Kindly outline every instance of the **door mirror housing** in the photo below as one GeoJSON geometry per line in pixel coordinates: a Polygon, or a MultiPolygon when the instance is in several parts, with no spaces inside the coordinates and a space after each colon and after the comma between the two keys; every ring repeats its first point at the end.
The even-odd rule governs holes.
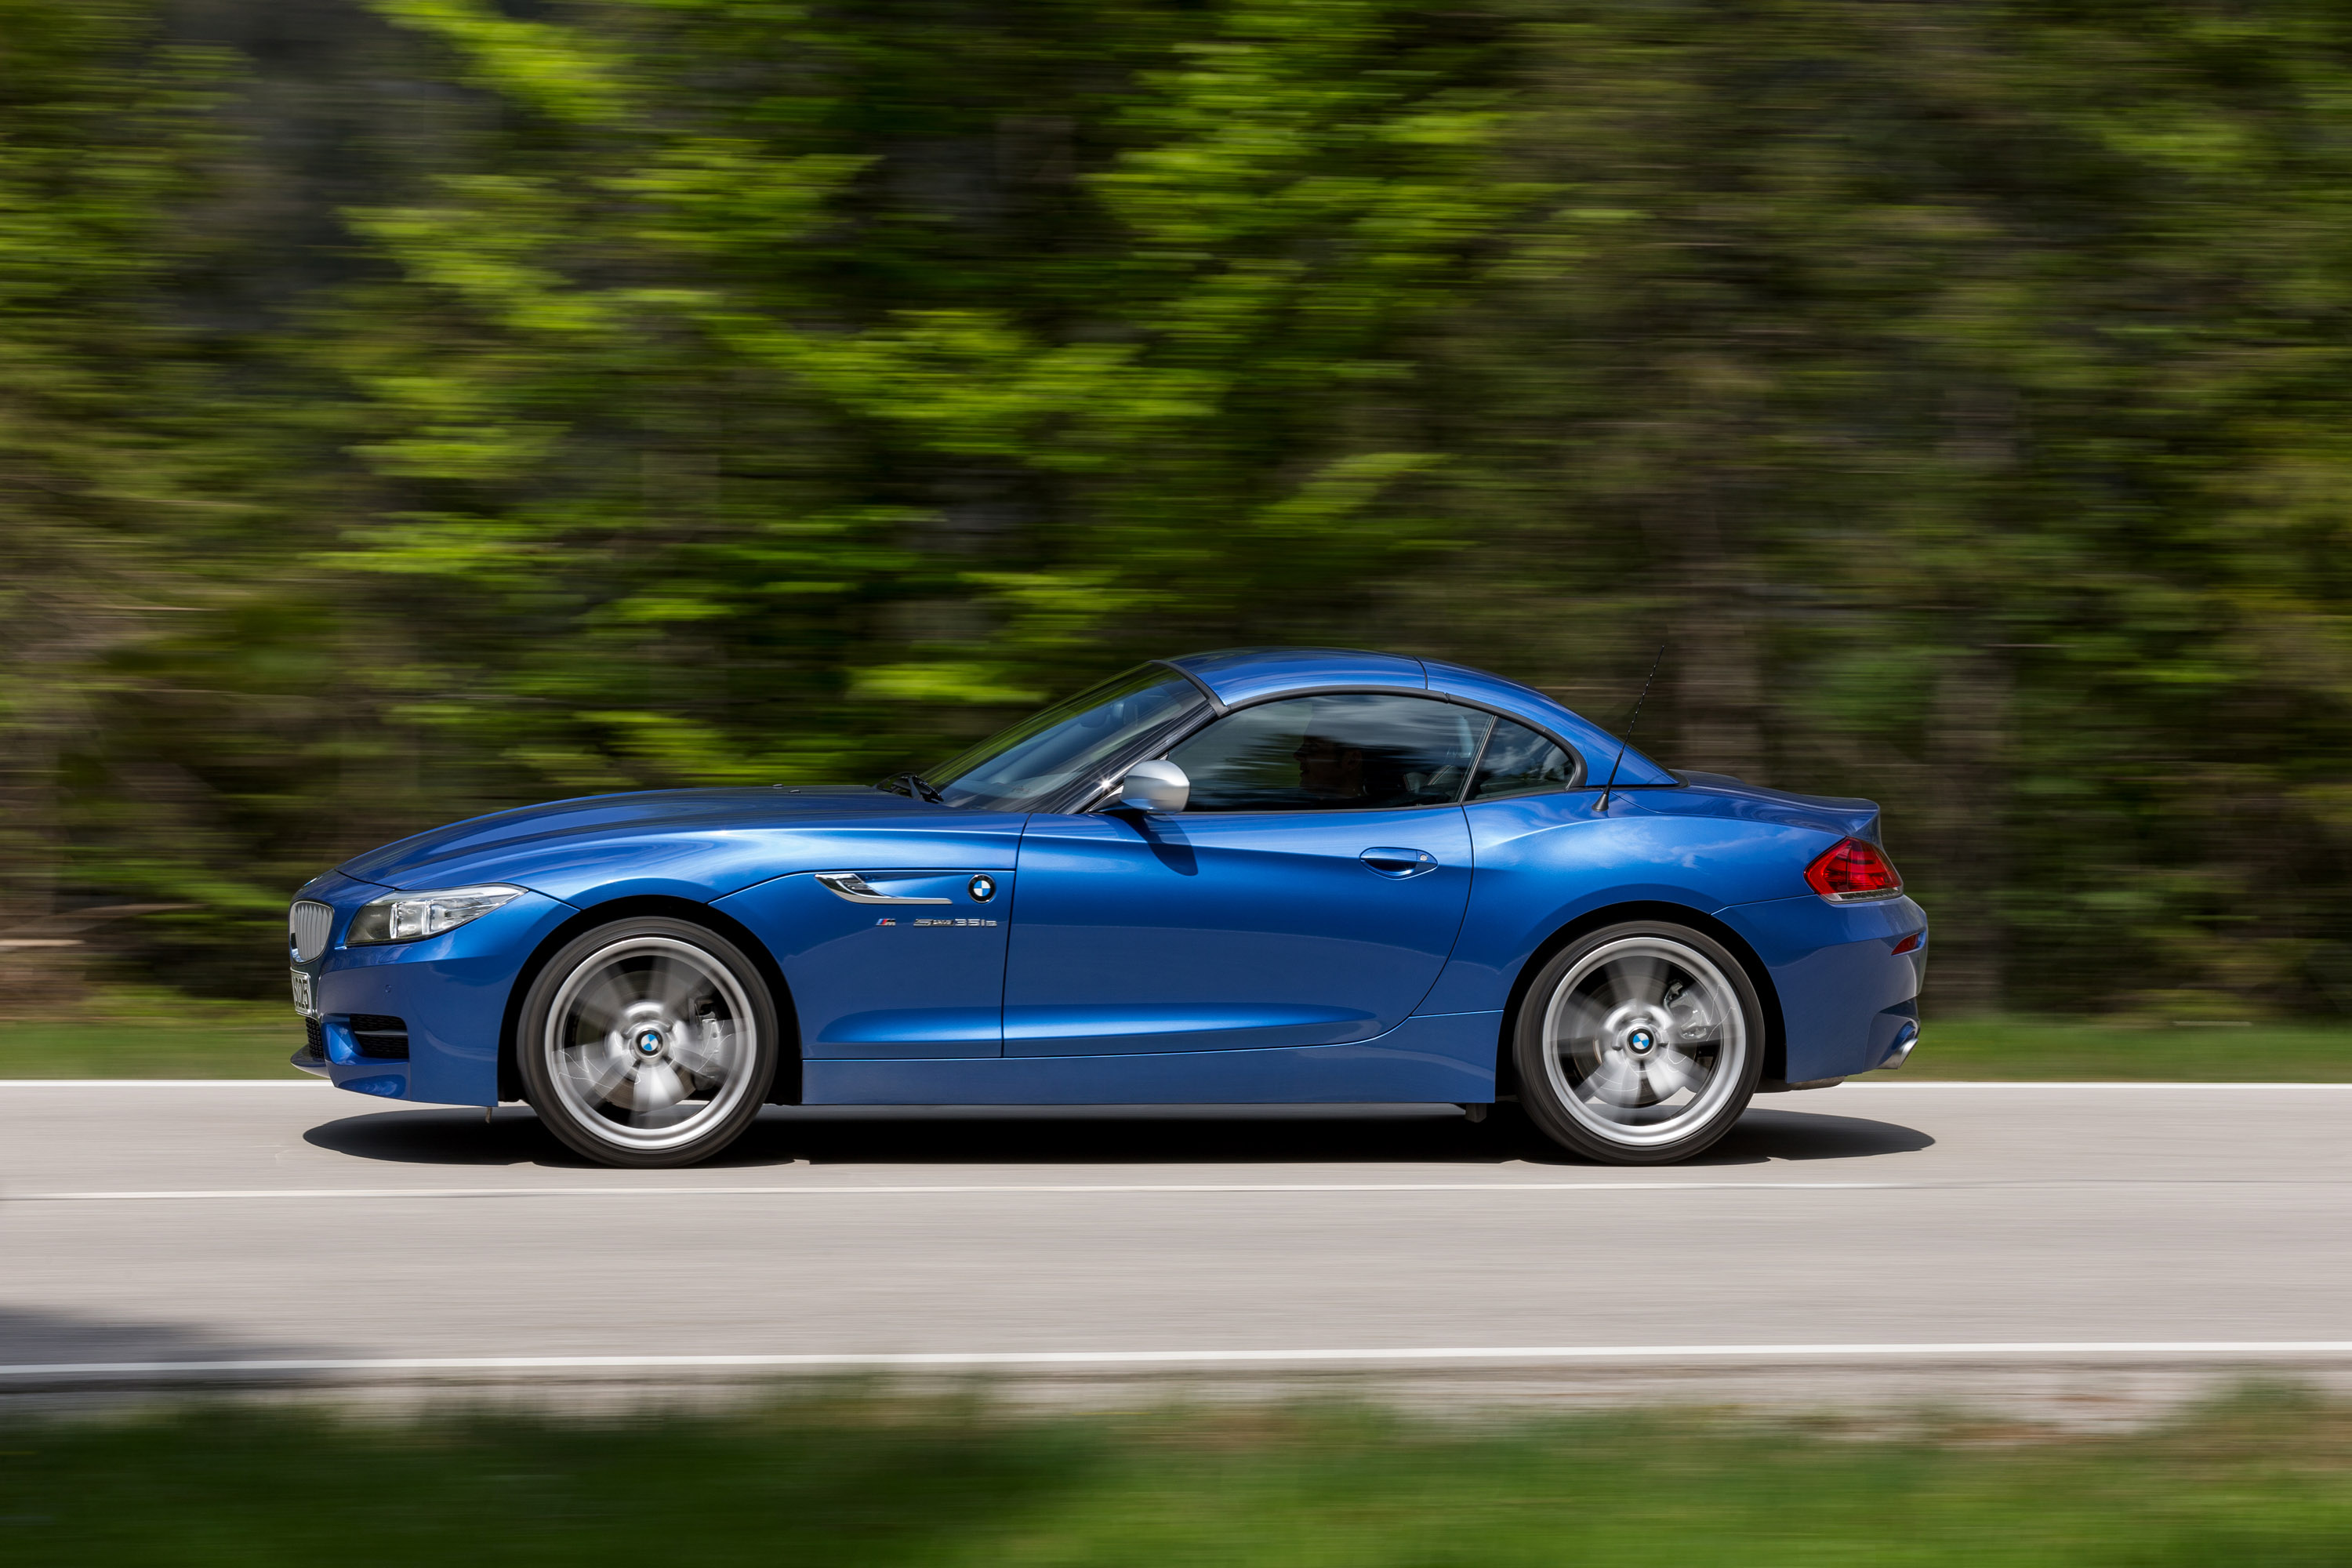
{"type": "Polygon", "coordinates": [[[1172,763],[1157,761],[1139,763],[1129,769],[1119,784],[1118,805],[1127,809],[1156,813],[1180,813],[1189,801],[1190,784],[1187,775],[1172,763]]]}

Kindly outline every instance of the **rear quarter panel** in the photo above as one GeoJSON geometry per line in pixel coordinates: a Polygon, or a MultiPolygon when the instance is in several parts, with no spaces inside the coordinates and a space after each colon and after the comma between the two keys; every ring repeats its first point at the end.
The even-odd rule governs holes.
{"type": "Polygon", "coordinates": [[[1837,837],[1814,826],[1713,816],[1705,798],[1680,790],[1613,792],[1606,816],[1596,814],[1597,790],[1538,795],[1468,805],[1475,867],[1470,904],[1454,957],[1421,1011],[1431,1014],[1502,1009],[1529,958],[1560,928],[1599,908],[1633,901],[1676,904],[1702,912],[1805,893],[1801,868],[1837,837]]]}
{"type": "Polygon", "coordinates": [[[1895,954],[1896,942],[1927,928],[1926,914],[1908,897],[1843,906],[1816,896],[1803,882],[1803,868],[1854,826],[1807,805],[1736,798],[1707,789],[1619,790],[1601,816],[1593,790],[1468,805],[1475,864],[1470,904],[1456,952],[1421,1011],[1433,1015],[1503,1009],[1533,955],[1560,929],[1598,910],[1626,903],[1675,904],[1722,921],[1745,942],[1767,969],[1786,1029],[1786,1075],[1792,1081],[1848,1076],[1881,1066],[1901,1026],[1915,1020],[1925,953],[1895,954]]]}

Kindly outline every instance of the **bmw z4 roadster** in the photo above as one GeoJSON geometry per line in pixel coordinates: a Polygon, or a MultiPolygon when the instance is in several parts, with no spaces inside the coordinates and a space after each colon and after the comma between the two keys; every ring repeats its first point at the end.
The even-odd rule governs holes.
{"type": "Polygon", "coordinates": [[[1927,923],[1879,844],[1872,802],[1793,795],[1662,767],[1536,690],[1466,668],[1359,651],[1260,647],[1145,664],[1029,718],[929,773],[870,786],[693,789],[595,796],[492,814],[363,853],[300,889],[289,916],[293,994],[309,1037],[295,1064],[368,1096],[473,1106],[521,1098],[576,1152],[618,1166],[686,1165],[728,1147],[768,1103],[879,1106],[1457,1102],[1472,1111],[1508,1100],[1568,1151],[1612,1163],[1670,1163],[1715,1143],[1759,1092],[1813,1086],[1900,1064],[1916,1042],[1927,923]]]}

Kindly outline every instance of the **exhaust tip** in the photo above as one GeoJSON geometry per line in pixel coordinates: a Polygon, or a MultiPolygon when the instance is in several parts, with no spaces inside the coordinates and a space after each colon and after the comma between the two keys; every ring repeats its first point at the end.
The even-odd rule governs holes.
{"type": "Polygon", "coordinates": [[[1879,1070],[1894,1070],[1901,1068],[1918,1043],[1920,1033],[1917,1023],[1906,1023],[1898,1031],[1889,1054],[1880,1065],[1879,1070]]]}

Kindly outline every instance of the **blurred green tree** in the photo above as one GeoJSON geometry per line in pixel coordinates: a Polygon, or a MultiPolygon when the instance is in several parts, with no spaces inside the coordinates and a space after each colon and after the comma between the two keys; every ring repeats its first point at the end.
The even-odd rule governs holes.
{"type": "Polygon", "coordinates": [[[473,157],[415,202],[353,216],[397,274],[352,296],[327,347],[360,394],[361,452],[389,499],[352,533],[351,569],[432,579],[442,626],[380,672],[415,692],[401,711],[556,787],[870,773],[969,721],[953,710],[1027,702],[1152,639],[1145,628],[1276,621],[1262,595],[1292,581],[1360,581],[1418,542],[1414,526],[1371,505],[1441,459],[1364,422],[1359,388],[1404,374],[1396,333],[1442,293],[1446,268],[1504,210],[1474,171],[1498,122],[1473,40],[1399,24],[1396,8],[1346,0],[1236,6],[1181,30],[1150,12],[1045,7],[822,18],[771,5],[582,5],[522,22],[458,0],[385,0],[385,13],[443,41],[458,70],[509,110],[473,157]]]}
{"type": "Polygon", "coordinates": [[[1755,6],[1527,8],[1515,37],[1524,50],[1509,171],[1564,193],[1541,219],[1515,230],[1477,300],[1436,350],[1454,396],[1463,532],[1489,545],[1469,645],[1496,659],[1584,683],[1613,658],[1623,690],[1661,635],[1676,641],[1653,745],[1676,764],[1886,799],[1894,845],[1938,920],[1937,994],[1945,1004],[2205,1012],[2343,1005],[2345,979],[2346,582],[2332,544],[2344,524],[2339,419],[2352,229],[2345,205],[2347,21],[2319,5],[1946,5],[1771,0],[1755,6]]]}
{"type": "Polygon", "coordinates": [[[201,380],[202,336],[172,314],[176,204],[194,200],[215,133],[209,119],[218,62],[173,46],[147,7],[108,1],[0,0],[0,538],[6,545],[0,599],[0,1004],[51,1006],[71,1002],[79,969],[75,952],[93,906],[120,905],[122,889],[183,899],[194,884],[233,907],[252,892],[225,869],[239,845],[181,841],[161,858],[144,852],[172,808],[128,788],[96,808],[75,798],[128,705],[162,694],[137,671],[137,654],[179,633],[190,618],[220,616],[240,590],[203,563],[231,541],[230,559],[244,561],[236,500],[239,444],[208,418],[194,386],[201,380]]]}
{"type": "Polygon", "coordinates": [[[62,900],[203,902],[146,939],[142,959],[220,985],[259,984],[283,888],[350,849],[468,810],[550,794],[669,784],[866,777],[931,759],[1020,707],[1154,652],[1244,641],[1369,643],[1489,665],[1615,722],[1660,639],[1675,645],[1641,742],[1669,763],[1885,800],[1894,848],[1937,919],[1937,1000],[2200,1016],[2352,1008],[2352,670],[2346,635],[2346,313],[2352,309],[2352,22],[2313,0],[1982,4],[1795,0],[1640,7],[1496,0],[1446,10],[1351,0],[802,7],[757,0],[282,0],[275,7],[0,5],[0,522],[10,537],[6,814],[12,920],[62,900]]]}

